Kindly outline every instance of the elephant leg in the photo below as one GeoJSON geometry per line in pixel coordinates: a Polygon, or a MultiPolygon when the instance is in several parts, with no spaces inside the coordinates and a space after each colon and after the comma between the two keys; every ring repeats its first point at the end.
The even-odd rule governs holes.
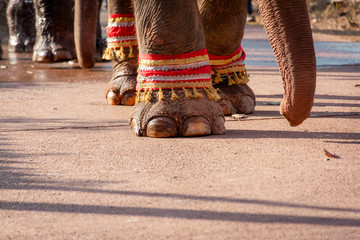
{"type": "Polygon", "coordinates": [[[22,12],[21,19],[22,23],[21,23],[24,33],[24,38],[25,52],[33,52],[33,47],[35,43],[36,38],[35,17],[35,13],[33,1],[30,0],[26,1],[24,0],[24,7],[22,12]]]}
{"type": "Polygon", "coordinates": [[[0,60],[2,59],[3,51],[1,45],[3,37],[7,36],[8,34],[7,20],[6,17],[7,1],[0,1],[0,60]]]}
{"type": "Polygon", "coordinates": [[[113,74],[108,84],[108,88],[106,94],[107,101],[109,105],[134,105],[135,103],[136,82],[137,70],[137,62],[138,50],[136,38],[134,14],[131,5],[131,0],[119,0],[121,1],[110,0],[108,3],[108,15],[109,13],[107,32],[107,37],[108,45],[103,58],[113,60],[113,74]]]}
{"type": "Polygon", "coordinates": [[[18,11],[21,9],[23,1],[11,0],[10,0],[8,4],[7,10],[6,12],[9,30],[9,36],[8,51],[11,52],[23,52],[24,50],[24,45],[22,37],[22,33],[20,30],[20,20],[18,17],[18,11]]]}
{"type": "Polygon", "coordinates": [[[36,15],[36,42],[34,48],[33,57],[33,61],[46,63],[70,60],[76,58],[74,39],[74,15],[73,11],[74,3],[72,0],[68,0],[62,1],[58,0],[54,1],[48,0],[34,0],[34,3],[36,15]]]}
{"type": "Polygon", "coordinates": [[[98,0],[97,10],[97,14],[96,19],[97,17],[96,35],[96,49],[95,58],[96,62],[101,62],[102,60],[102,55],[104,51],[105,47],[106,44],[104,42],[102,38],[100,20],[100,14],[103,0],[98,0]]]}
{"type": "Polygon", "coordinates": [[[212,79],[215,88],[220,89],[219,93],[222,98],[218,101],[225,115],[230,115],[236,113],[253,113],[255,106],[255,96],[251,88],[247,85],[248,79],[247,72],[244,65],[245,53],[241,47],[241,43],[245,27],[247,12],[246,8],[248,0],[209,1],[211,0],[198,0],[199,7],[203,22],[206,39],[206,46],[208,50],[211,65],[212,75],[212,79]]]}
{"type": "Polygon", "coordinates": [[[33,3],[28,1],[20,0],[10,0],[7,9],[7,18],[9,29],[9,41],[8,48],[9,52],[31,52],[35,41],[35,16],[34,12],[33,3]]]}
{"type": "Polygon", "coordinates": [[[200,14],[196,2],[192,0],[164,1],[150,0],[145,3],[139,0],[135,0],[134,6],[139,49],[139,62],[137,82],[137,100],[131,118],[131,126],[134,133],[138,136],[158,137],[195,136],[225,133],[224,116],[216,100],[220,98],[212,86],[211,79],[209,58],[205,46],[205,38],[200,14]]]}

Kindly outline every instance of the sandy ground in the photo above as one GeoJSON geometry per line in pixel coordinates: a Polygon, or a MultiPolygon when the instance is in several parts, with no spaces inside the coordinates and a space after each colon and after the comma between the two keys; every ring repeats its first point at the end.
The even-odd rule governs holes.
{"type": "MultiPolygon", "coordinates": [[[[131,107],[107,106],[104,97],[106,84],[111,75],[111,63],[102,63],[90,70],[82,70],[69,63],[45,64],[31,63],[29,55],[19,55],[15,65],[6,60],[0,61],[0,142],[0,239],[313,239],[360,239],[360,86],[360,66],[342,66],[318,69],[318,83],[312,116],[299,127],[293,128],[280,116],[278,103],[282,96],[281,78],[276,67],[248,66],[251,77],[250,85],[257,96],[256,113],[240,120],[226,119],[226,135],[189,138],[155,139],[133,136],[128,124],[131,107]],[[325,149],[339,158],[329,158],[323,153],[325,149]]],[[[254,36],[250,34],[247,38],[261,37],[265,34],[261,32],[254,36]]]]}

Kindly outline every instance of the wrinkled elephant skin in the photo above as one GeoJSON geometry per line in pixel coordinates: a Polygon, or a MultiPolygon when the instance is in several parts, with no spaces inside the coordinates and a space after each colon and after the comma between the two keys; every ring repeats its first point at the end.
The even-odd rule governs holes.
{"type": "MultiPolygon", "coordinates": [[[[135,0],[132,9],[130,1],[118,0],[109,0],[109,14],[132,14],[134,9],[139,55],[164,56],[179,56],[186,53],[196,52],[206,48],[209,55],[219,59],[229,56],[241,45],[246,19],[246,13],[247,1],[243,0],[215,1],[203,0],[194,1],[190,0],[167,1],[163,0],[150,0],[146,2],[135,0]]],[[[137,135],[156,137],[191,136],[214,134],[223,134],[225,130],[223,123],[223,114],[244,113],[253,113],[255,105],[255,95],[243,80],[247,78],[245,72],[223,75],[218,72],[216,77],[212,76],[213,86],[219,89],[220,99],[216,105],[212,99],[218,99],[210,94],[208,98],[188,99],[198,94],[195,90],[188,96],[188,90],[162,90],[158,88],[150,89],[139,88],[138,95],[140,103],[136,105],[131,120],[132,131],[137,135]],[[175,100],[170,102],[167,97],[175,100]]],[[[296,126],[302,123],[309,115],[312,107],[315,89],[316,77],[316,67],[314,50],[311,31],[307,12],[306,1],[259,0],[260,9],[268,36],[279,66],[283,81],[284,89],[284,98],[281,105],[281,112],[289,122],[291,126],[296,126]]],[[[125,95],[136,91],[136,62],[129,58],[121,57],[113,60],[114,66],[114,71],[107,95],[110,99],[109,104],[120,104],[125,95]]],[[[201,96],[206,96],[211,88],[198,91],[201,96]]]]}

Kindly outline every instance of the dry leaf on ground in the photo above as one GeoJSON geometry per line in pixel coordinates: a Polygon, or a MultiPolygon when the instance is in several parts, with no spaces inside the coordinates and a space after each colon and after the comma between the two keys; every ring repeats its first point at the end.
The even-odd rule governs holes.
{"type": "Polygon", "coordinates": [[[332,154],[325,149],[324,150],[325,155],[329,158],[340,158],[340,157],[334,154],[332,154]]]}

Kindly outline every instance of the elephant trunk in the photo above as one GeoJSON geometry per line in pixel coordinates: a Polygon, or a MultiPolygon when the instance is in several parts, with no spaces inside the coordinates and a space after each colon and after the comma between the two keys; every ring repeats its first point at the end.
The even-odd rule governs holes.
{"type": "Polygon", "coordinates": [[[316,62],[312,36],[306,4],[305,0],[294,1],[272,0],[259,0],[259,6],[266,31],[277,61],[283,81],[284,91],[284,97],[281,106],[280,112],[289,122],[291,126],[299,126],[310,114],[314,99],[316,80],[316,62]]]}
{"type": "Polygon", "coordinates": [[[97,1],[89,0],[75,0],[74,29],[74,34],[75,42],[77,57],[79,64],[82,68],[90,68],[94,66],[95,62],[96,37],[97,19],[97,1]]]}

